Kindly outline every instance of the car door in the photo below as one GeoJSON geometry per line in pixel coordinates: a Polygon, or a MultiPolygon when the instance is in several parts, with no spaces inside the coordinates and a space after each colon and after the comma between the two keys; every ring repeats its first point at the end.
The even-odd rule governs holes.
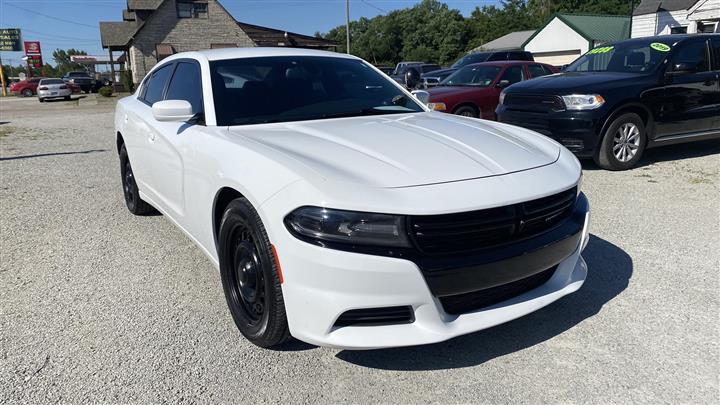
{"type": "Polygon", "coordinates": [[[660,109],[660,115],[656,127],[656,138],[690,135],[710,130],[716,118],[717,110],[717,103],[716,98],[718,86],[717,72],[711,71],[710,54],[707,39],[701,37],[680,43],[671,58],[665,74],[660,109]]]}
{"type": "Polygon", "coordinates": [[[163,96],[163,100],[184,100],[190,103],[195,119],[189,122],[160,122],[151,117],[148,164],[152,186],[163,207],[175,214],[177,218],[184,216],[185,208],[184,177],[184,167],[185,155],[191,151],[189,147],[193,126],[203,125],[203,104],[200,66],[197,61],[184,59],[175,61],[172,74],[163,96]]]}
{"type": "Polygon", "coordinates": [[[153,137],[154,133],[152,128],[154,121],[151,108],[154,103],[162,100],[174,65],[172,62],[154,70],[142,83],[138,97],[134,102],[127,104],[125,111],[123,134],[128,154],[139,189],[154,203],[159,203],[156,187],[152,178],[151,164],[152,156],[151,148],[154,143],[153,137]]]}
{"type": "Polygon", "coordinates": [[[716,107],[715,114],[715,119],[712,125],[714,127],[711,129],[716,129],[720,130],[720,38],[712,38],[710,41],[713,64],[713,70],[715,74],[716,80],[717,85],[714,99],[714,103],[716,107]]]}

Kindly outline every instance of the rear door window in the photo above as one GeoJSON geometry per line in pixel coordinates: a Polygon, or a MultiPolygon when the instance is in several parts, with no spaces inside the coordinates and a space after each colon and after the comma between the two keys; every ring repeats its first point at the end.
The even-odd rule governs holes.
{"type": "Polygon", "coordinates": [[[720,71],[720,39],[712,39],[711,41],[711,45],[713,56],[713,70],[718,71],[720,71]]]}
{"type": "Polygon", "coordinates": [[[168,80],[172,71],[172,64],[169,64],[158,69],[149,77],[143,95],[143,99],[147,104],[151,105],[163,99],[163,94],[168,80]]]}
{"type": "Polygon", "coordinates": [[[697,66],[697,72],[704,72],[708,71],[710,66],[706,42],[704,41],[695,41],[681,45],[673,59],[673,64],[682,63],[686,63],[697,66]]]}
{"type": "Polygon", "coordinates": [[[553,73],[551,70],[544,66],[539,64],[532,64],[528,65],[528,70],[531,77],[539,77],[552,74],[553,73]]]}

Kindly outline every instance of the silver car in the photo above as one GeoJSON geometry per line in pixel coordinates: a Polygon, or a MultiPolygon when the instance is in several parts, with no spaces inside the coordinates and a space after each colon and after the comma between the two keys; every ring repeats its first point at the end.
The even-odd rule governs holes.
{"type": "Polygon", "coordinates": [[[63,98],[70,101],[72,92],[68,84],[61,79],[43,79],[38,83],[37,93],[39,101],[43,102],[48,99],[53,98],[63,98]]]}

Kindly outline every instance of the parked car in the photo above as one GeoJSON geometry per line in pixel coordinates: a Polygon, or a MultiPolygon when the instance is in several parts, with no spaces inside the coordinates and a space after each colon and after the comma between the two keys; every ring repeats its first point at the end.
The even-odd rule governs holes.
{"type": "Polygon", "coordinates": [[[439,86],[429,90],[430,96],[429,100],[431,108],[436,110],[464,116],[494,120],[499,97],[502,89],[521,81],[557,73],[557,69],[553,66],[534,62],[485,62],[466,66],[458,70],[443,81],[439,86]]]}
{"type": "Polygon", "coordinates": [[[63,76],[63,80],[67,82],[72,83],[80,87],[84,93],[89,93],[93,92],[97,90],[96,79],[86,72],[68,72],[63,76]]]}
{"type": "Polygon", "coordinates": [[[38,99],[41,103],[48,99],[59,98],[63,98],[70,101],[71,97],[72,91],[69,85],[61,79],[46,79],[48,78],[40,80],[37,90],[38,99]]]}
{"type": "Polygon", "coordinates": [[[430,71],[423,74],[422,78],[430,86],[436,85],[462,67],[472,64],[484,62],[509,61],[534,61],[533,55],[529,52],[523,51],[496,51],[492,52],[480,52],[470,53],[460,58],[449,68],[430,71]]]}
{"type": "Polygon", "coordinates": [[[611,170],[623,170],[631,168],[637,164],[646,148],[662,145],[720,137],[720,34],[705,35],[673,35],[628,40],[602,46],[591,50],[567,67],[562,74],[517,84],[504,91],[496,113],[500,121],[529,128],[556,139],[580,157],[593,157],[600,167],[611,170]]]}
{"type": "Polygon", "coordinates": [[[29,97],[33,96],[37,94],[37,89],[39,82],[44,78],[40,77],[34,77],[11,84],[10,89],[11,93],[15,95],[20,95],[24,97],[29,97]]]}
{"type": "Polygon", "coordinates": [[[416,70],[418,74],[418,77],[421,77],[423,73],[434,71],[442,68],[437,64],[421,62],[399,62],[396,67],[390,76],[392,78],[397,82],[405,86],[405,80],[407,72],[412,69],[416,70]]]}
{"type": "Polygon", "coordinates": [[[414,95],[355,56],[304,49],[238,48],[176,54],[154,66],[136,93],[117,102],[115,130],[125,202],[132,214],[144,214],[157,209],[188,234],[219,270],[230,313],[241,333],[258,346],[276,346],[292,336],[312,344],[351,349],[390,347],[438,342],[502,323],[534,311],[581,287],[588,271],[581,252],[588,240],[588,201],[580,191],[581,165],[569,151],[545,137],[521,128],[430,111],[414,95]]]}

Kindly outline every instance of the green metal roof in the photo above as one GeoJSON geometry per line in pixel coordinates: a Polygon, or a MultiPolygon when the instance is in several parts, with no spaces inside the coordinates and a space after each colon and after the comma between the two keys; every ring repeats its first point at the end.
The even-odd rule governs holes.
{"type": "Polygon", "coordinates": [[[532,36],[523,44],[523,48],[541,31],[552,21],[556,18],[558,18],[590,42],[591,46],[596,42],[611,42],[628,39],[630,35],[630,16],[612,15],[577,14],[556,13],[532,36]]]}

